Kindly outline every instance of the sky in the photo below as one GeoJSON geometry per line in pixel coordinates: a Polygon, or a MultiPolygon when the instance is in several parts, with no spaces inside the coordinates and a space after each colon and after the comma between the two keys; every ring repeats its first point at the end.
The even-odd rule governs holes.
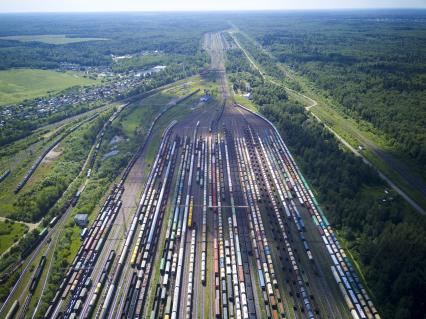
{"type": "Polygon", "coordinates": [[[190,0],[0,0],[0,12],[4,13],[9,12],[93,12],[116,11],[183,11],[238,10],[287,10],[310,9],[347,9],[354,8],[358,9],[365,8],[426,8],[426,0],[296,0],[190,0]]]}

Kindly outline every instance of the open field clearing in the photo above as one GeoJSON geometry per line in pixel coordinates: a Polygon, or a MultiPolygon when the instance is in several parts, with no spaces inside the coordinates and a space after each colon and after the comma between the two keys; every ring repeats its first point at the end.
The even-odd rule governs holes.
{"type": "Polygon", "coordinates": [[[73,43],[93,41],[104,41],[109,39],[103,38],[88,38],[74,37],[70,37],[66,35],[21,35],[17,36],[10,36],[0,37],[0,40],[11,40],[23,42],[40,42],[50,44],[59,45],[73,43]]]}
{"type": "Polygon", "coordinates": [[[57,92],[74,86],[95,84],[97,81],[85,78],[82,74],[75,72],[59,72],[47,70],[29,69],[12,69],[8,70],[0,71],[0,105],[13,104],[21,102],[26,99],[30,99],[43,96],[48,94],[57,92]]]}
{"type": "Polygon", "coordinates": [[[1,238],[0,243],[0,255],[4,253],[13,243],[18,241],[21,237],[24,233],[25,234],[28,229],[28,228],[25,224],[17,223],[19,222],[3,221],[4,220],[0,221],[0,234],[1,238]]]}

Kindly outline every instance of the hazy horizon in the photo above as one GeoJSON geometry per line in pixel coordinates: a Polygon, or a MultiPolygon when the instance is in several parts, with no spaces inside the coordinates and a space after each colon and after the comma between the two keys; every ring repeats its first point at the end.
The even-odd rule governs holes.
{"type": "Polygon", "coordinates": [[[68,1],[46,0],[41,3],[36,0],[23,0],[18,3],[14,2],[4,2],[0,3],[0,13],[45,13],[54,12],[61,13],[74,12],[78,13],[89,12],[171,12],[180,11],[178,12],[192,11],[265,11],[278,10],[282,11],[303,10],[349,10],[372,9],[426,9],[426,1],[420,0],[412,0],[408,1],[396,0],[392,1],[388,0],[369,1],[367,0],[344,0],[340,1],[336,0],[325,0],[321,1],[305,0],[301,0],[296,3],[292,2],[285,2],[281,0],[266,0],[261,2],[257,0],[235,0],[231,2],[226,0],[208,1],[183,0],[178,2],[171,0],[162,0],[154,2],[144,3],[131,0],[111,1],[113,0],[94,0],[89,2],[82,0],[68,1]]]}

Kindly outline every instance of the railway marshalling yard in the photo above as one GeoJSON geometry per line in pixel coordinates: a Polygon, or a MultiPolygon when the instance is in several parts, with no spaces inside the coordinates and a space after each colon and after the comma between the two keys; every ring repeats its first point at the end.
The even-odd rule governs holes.
{"type": "Polygon", "coordinates": [[[173,107],[158,116],[158,121],[171,118],[163,131],[154,133],[155,121],[145,145],[140,149],[106,199],[45,315],[46,318],[320,318],[380,318],[372,302],[335,236],[315,198],[281,137],[270,122],[233,101],[228,88],[224,66],[224,51],[229,47],[221,33],[206,34],[204,46],[211,56],[210,72],[219,88],[220,98],[212,103],[201,104],[177,120],[167,115],[173,107]],[[158,150],[152,164],[145,160],[155,134],[161,134],[158,150]]]}

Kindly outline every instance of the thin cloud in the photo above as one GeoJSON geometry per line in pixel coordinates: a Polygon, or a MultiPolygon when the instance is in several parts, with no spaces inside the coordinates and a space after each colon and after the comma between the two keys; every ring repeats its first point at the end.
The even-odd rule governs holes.
{"type": "Polygon", "coordinates": [[[361,8],[426,8],[426,0],[411,0],[407,1],[399,0],[378,0],[374,1],[364,0],[325,0],[321,1],[309,0],[290,1],[284,0],[235,0],[231,1],[227,0],[217,0],[213,1],[209,0],[202,1],[194,0],[182,0],[178,1],[172,0],[143,1],[137,0],[93,0],[89,1],[85,0],[45,0],[41,1],[37,0],[22,0],[18,1],[0,1],[0,12],[91,12],[114,11],[188,11],[235,10],[239,11],[244,10],[283,10],[306,9],[338,9],[361,8]]]}

